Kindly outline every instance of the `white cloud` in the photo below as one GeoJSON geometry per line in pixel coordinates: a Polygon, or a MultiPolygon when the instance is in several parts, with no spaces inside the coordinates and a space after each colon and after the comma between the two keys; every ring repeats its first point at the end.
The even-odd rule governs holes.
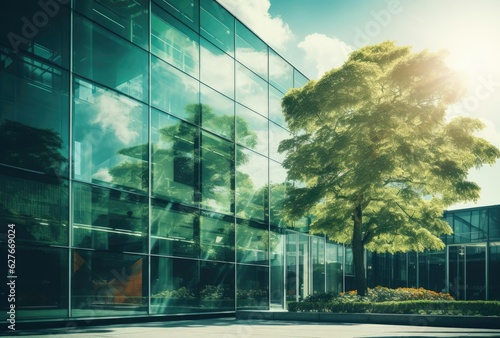
{"type": "Polygon", "coordinates": [[[287,23],[284,23],[281,17],[272,17],[269,12],[271,4],[269,0],[218,0],[222,5],[238,18],[269,45],[274,49],[282,52],[285,48],[285,44],[293,39],[293,34],[287,23]]]}
{"type": "Polygon", "coordinates": [[[314,65],[317,71],[317,78],[319,78],[327,71],[333,68],[341,66],[346,61],[349,54],[353,49],[353,48],[341,40],[335,37],[331,38],[323,34],[315,33],[306,36],[298,45],[299,48],[303,50],[306,55],[305,60],[308,64],[314,65]]]}

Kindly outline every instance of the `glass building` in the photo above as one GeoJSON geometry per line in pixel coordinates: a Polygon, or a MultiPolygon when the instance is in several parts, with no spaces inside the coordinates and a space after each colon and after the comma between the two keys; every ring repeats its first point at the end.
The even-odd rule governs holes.
{"type": "MultiPolygon", "coordinates": [[[[291,88],[304,86],[308,79],[214,0],[22,0],[9,2],[0,15],[0,250],[5,255],[14,249],[15,263],[12,269],[3,263],[4,276],[16,276],[16,318],[18,322],[130,317],[147,317],[181,314],[227,313],[242,309],[285,309],[287,301],[301,299],[311,293],[348,291],[353,285],[352,253],[349,248],[308,234],[308,218],[286,225],[281,216],[281,205],[290,184],[281,165],[285,155],[278,152],[279,143],[290,136],[281,113],[281,98],[291,88]]],[[[447,252],[388,256],[367,253],[370,284],[421,286],[440,290],[445,283],[453,281],[469,299],[478,293],[498,300],[498,266],[500,262],[499,207],[470,212],[451,212],[444,215],[458,231],[447,239],[447,252]]],[[[1,284],[2,303],[7,310],[7,283],[1,284]]]]}

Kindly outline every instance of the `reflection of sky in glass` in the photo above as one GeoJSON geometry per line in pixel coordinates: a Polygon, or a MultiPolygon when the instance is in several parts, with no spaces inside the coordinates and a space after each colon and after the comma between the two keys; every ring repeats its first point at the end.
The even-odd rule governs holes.
{"type": "Polygon", "coordinates": [[[236,71],[236,101],[250,108],[264,116],[268,116],[268,86],[266,82],[243,66],[237,64],[236,71]]]}
{"type": "Polygon", "coordinates": [[[234,98],[234,59],[220,50],[209,42],[202,38],[201,41],[201,69],[200,80],[204,83],[215,89],[225,95],[231,98],[234,98]]]}
{"type": "Polygon", "coordinates": [[[286,154],[284,153],[279,154],[278,149],[280,142],[291,137],[290,133],[286,130],[271,122],[269,124],[269,131],[270,157],[275,160],[281,162],[285,159],[286,154]]]}
{"type": "Polygon", "coordinates": [[[289,89],[293,87],[293,69],[291,65],[278,55],[271,50],[269,58],[269,82],[285,94],[289,89]]]}
{"type": "Polygon", "coordinates": [[[256,135],[256,145],[252,146],[247,140],[246,138],[240,139],[242,138],[237,139],[237,142],[258,152],[264,155],[268,156],[268,120],[262,116],[238,104],[236,112],[237,116],[242,119],[246,122],[251,133],[256,135]]]}
{"type": "Polygon", "coordinates": [[[237,170],[248,175],[254,185],[254,190],[256,191],[261,188],[268,184],[268,159],[265,157],[254,152],[240,147],[240,150],[248,157],[248,161],[244,164],[239,166],[237,170]]]}

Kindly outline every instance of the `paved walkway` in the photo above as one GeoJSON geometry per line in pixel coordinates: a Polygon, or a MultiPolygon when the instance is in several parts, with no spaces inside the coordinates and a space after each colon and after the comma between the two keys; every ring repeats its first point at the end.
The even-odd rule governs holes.
{"type": "Polygon", "coordinates": [[[188,338],[200,337],[205,338],[215,337],[219,338],[284,337],[290,338],[321,337],[345,338],[352,337],[386,338],[407,337],[452,337],[456,338],[473,337],[500,337],[500,329],[475,329],[388,325],[366,324],[352,324],[269,321],[238,320],[231,318],[193,320],[122,324],[118,325],[78,327],[74,328],[58,329],[31,330],[11,332],[0,332],[0,335],[7,335],[13,337],[43,337],[68,338],[91,337],[157,338],[161,337],[188,338]]]}

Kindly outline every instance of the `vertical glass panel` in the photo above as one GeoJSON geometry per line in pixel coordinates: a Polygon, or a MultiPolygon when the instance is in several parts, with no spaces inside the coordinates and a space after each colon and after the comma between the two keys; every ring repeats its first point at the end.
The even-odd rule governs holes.
{"type": "Polygon", "coordinates": [[[98,83],[103,84],[147,103],[148,97],[148,53],[127,41],[117,37],[106,30],[84,18],[79,15],[74,15],[73,56],[73,71],[98,83]]]}
{"type": "Polygon", "coordinates": [[[144,49],[148,49],[148,15],[149,5],[147,0],[135,0],[124,4],[124,3],[111,0],[75,0],[73,5],[76,10],[87,16],[87,17],[103,26],[107,29],[136,44],[144,49]]]}
{"type": "Polygon", "coordinates": [[[148,192],[148,109],[145,105],[109,90],[102,88],[80,79],[75,79],[74,86],[74,111],[73,130],[74,144],[73,173],[75,179],[98,184],[121,187],[142,192],[148,192]]]}
{"type": "Polygon", "coordinates": [[[299,70],[294,69],[294,88],[300,88],[303,86],[309,81],[307,77],[306,77],[298,71],[299,70]]]}
{"type": "Polygon", "coordinates": [[[236,59],[261,77],[266,80],[268,79],[268,46],[240,22],[236,19],[236,59]]]}
{"type": "Polygon", "coordinates": [[[285,93],[294,86],[293,75],[293,67],[274,51],[270,50],[269,57],[269,83],[278,89],[282,92],[285,93]]]}
{"type": "Polygon", "coordinates": [[[235,273],[234,264],[215,262],[208,262],[200,261],[200,303],[202,311],[227,310],[235,310],[235,273]]]}
{"type": "Polygon", "coordinates": [[[153,5],[152,9],[151,26],[151,49],[152,53],[184,72],[196,78],[199,76],[199,36],[189,28],[182,24],[158,7],[153,5]]]}
{"type": "Polygon", "coordinates": [[[157,200],[153,202],[152,209],[151,232],[151,253],[154,254],[185,257],[199,257],[199,221],[197,212],[184,207],[177,206],[171,203],[157,200]]]}
{"type": "Polygon", "coordinates": [[[213,0],[202,0],[201,3],[200,13],[201,35],[225,52],[232,56],[234,55],[234,17],[215,1],[213,0]]]}
{"type": "Polygon", "coordinates": [[[234,219],[231,217],[213,213],[203,212],[200,218],[200,237],[201,253],[200,257],[203,259],[223,261],[234,262],[235,258],[235,228],[234,219]]]}
{"type": "Polygon", "coordinates": [[[297,234],[293,232],[287,231],[286,234],[285,261],[286,263],[286,302],[294,301],[298,301],[297,283],[298,279],[297,274],[297,234]]]}
{"type": "Polygon", "coordinates": [[[310,294],[310,267],[309,263],[310,259],[309,244],[309,236],[306,234],[299,234],[299,253],[298,251],[299,259],[299,298],[302,300],[310,294]]]}
{"type": "Polygon", "coordinates": [[[179,314],[184,313],[197,312],[200,306],[199,301],[199,261],[182,259],[157,257],[151,257],[151,312],[155,314],[166,313],[172,313],[179,314]]]}
{"type": "Polygon", "coordinates": [[[240,146],[237,146],[237,160],[239,165],[236,171],[236,196],[237,208],[236,212],[239,217],[264,221],[268,218],[269,189],[268,180],[268,158],[253,152],[240,146]]]}
{"type": "Polygon", "coordinates": [[[497,272],[500,271],[500,242],[494,242],[489,244],[488,263],[488,282],[489,286],[488,291],[488,300],[500,300],[500,274],[497,272]]]}
{"type": "Polygon", "coordinates": [[[270,288],[271,286],[270,295],[270,304],[272,308],[284,309],[285,303],[285,267],[284,263],[285,251],[285,236],[283,233],[271,231],[270,234],[270,288]]]}
{"type": "Polygon", "coordinates": [[[282,112],[281,103],[284,94],[272,86],[269,86],[269,119],[282,127],[286,127],[285,119],[282,112]]]}
{"type": "Polygon", "coordinates": [[[136,252],[143,253],[147,251],[148,222],[148,201],[145,197],[105,188],[95,187],[80,183],[74,182],[73,187],[73,245],[77,247],[123,252],[136,252]]]}
{"type": "Polygon", "coordinates": [[[157,4],[188,26],[192,29],[198,32],[199,30],[199,0],[154,0],[157,4]]]}
{"type": "Polygon", "coordinates": [[[279,162],[281,162],[285,159],[286,153],[279,153],[278,150],[279,145],[283,140],[291,138],[292,136],[288,131],[280,127],[274,123],[270,122],[269,125],[269,146],[270,158],[271,158],[279,162]]]}
{"type": "Polygon", "coordinates": [[[237,143],[238,143],[257,152],[266,156],[268,155],[268,120],[264,117],[243,106],[239,105],[236,106],[237,132],[237,143]]]}
{"type": "Polygon", "coordinates": [[[236,71],[236,101],[252,109],[262,115],[268,117],[268,84],[262,79],[237,62],[236,71]]]}
{"type": "Polygon", "coordinates": [[[237,265],[237,308],[258,309],[269,309],[269,268],[263,266],[237,265]]]}
{"type": "MultiPolygon", "coordinates": [[[[43,319],[64,319],[68,317],[68,289],[69,285],[68,272],[68,249],[23,246],[18,244],[15,249],[15,274],[8,273],[7,258],[8,247],[6,243],[0,245],[0,249],[6,261],[1,270],[4,276],[17,276],[17,278],[7,278],[2,284],[2,294],[4,298],[2,307],[5,329],[12,324],[4,319],[10,316],[5,310],[9,310],[9,304],[15,305],[15,320],[19,331],[19,321],[31,321],[43,319]],[[12,289],[7,284],[12,281],[16,288],[12,289]],[[9,294],[9,290],[15,291],[14,295],[9,294]]],[[[8,223],[4,223],[2,227],[6,227],[8,223]]],[[[15,228],[17,236],[18,224],[15,228]]]]}
{"type": "Polygon", "coordinates": [[[500,238],[500,207],[496,207],[488,210],[488,223],[489,239],[499,240],[500,238]]]}
{"type": "Polygon", "coordinates": [[[69,78],[68,73],[47,63],[12,53],[7,52],[4,48],[0,47],[0,110],[0,163],[13,167],[21,168],[53,176],[52,180],[58,180],[54,177],[68,177],[69,102],[68,94],[69,86],[69,78]]]}
{"type": "Polygon", "coordinates": [[[193,123],[197,124],[199,117],[199,82],[170,65],[153,56],[152,55],[151,60],[152,73],[151,77],[152,85],[151,95],[152,99],[152,105],[164,111],[193,123]]]}
{"type": "Polygon", "coordinates": [[[15,235],[17,243],[25,242],[34,243],[38,245],[48,244],[52,245],[68,245],[68,186],[67,181],[29,172],[0,167],[0,221],[3,225],[0,229],[0,240],[7,240],[8,224],[14,223],[16,227],[15,235]]]}
{"type": "Polygon", "coordinates": [[[316,236],[311,236],[311,244],[312,274],[312,294],[325,292],[325,242],[324,238],[314,237],[316,236]]]}
{"type": "Polygon", "coordinates": [[[201,84],[201,126],[205,129],[224,137],[233,140],[235,131],[234,126],[234,101],[221,94],[207,86],[201,84]]]}
{"type": "Polygon", "coordinates": [[[169,115],[153,109],[151,113],[152,120],[151,127],[152,155],[152,183],[153,195],[161,197],[165,197],[172,201],[176,201],[188,204],[195,204],[195,194],[198,178],[198,171],[196,154],[198,146],[199,133],[198,128],[169,115]]]}
{"type": "Polygon", "coordinates": [[[234,168],[233,161],[234,157],[233,144],[223,139],[210,134],[206,132],[202,132],[201,163],[201,187],[202,207],[218,212],[229,213],[234,212],[234,168]]]}
{"type": "Polygon", "coordinates": [[[115,254],[81,250],[73,250],[72,305],[72,316],[77,317],[98,317],[107,316],[111,317],[120,316],[146,315],[148,306],[148,266],[146,256],[125,254],[115,254]]]}
{"type": "Polygon", "coordinates": [[[266,226],[262,224],[246,221],[238,221],[237,226],[237,261],[241,263],[248,263],[268,266],[268,255],[269,233],[266,226]]]}
{"type": "Polygon", "coordinates": [[[270,196],[269,218],[270,218],[271,227],[286,227],[286,224],[284,220],[283,205],[285,199],[287,195],[288,188],[290,187],[290,183],[287,180],[287,174],[285,169],[278,163],[274,161],[270,160],[269,162],[270,196]]]}
{"type": "Polygon", "coordinates": [[[232,99],[234,98],[234,59],[204,39],[201,39],[201,69],[200,80],[204,83],[228,97],[232,99]]]}
{"type": "Polygon", "coordinates": [[[465,275],[466,279],[465,291],[467,300],[486,300],[486,244],[477,244],[475,245],[467,245],[465,251],[466,267],[466,271],[465,275]]]}
{"type": "Polygon", "coordinates": [[[338,244],[334,243],[326,243],[326,292],[339,293],[343,291],[342,284],[342,246],[338,244]]]}
{"type": "Polygon", "coordinates": [[[70,12],[67,7],[58,3],[58,1],[12,1],[0,11],[0,42],[3,43],[16,53],[23,51],[30,53],[68,69],[69,65],[69,50],[70,12]]]}

